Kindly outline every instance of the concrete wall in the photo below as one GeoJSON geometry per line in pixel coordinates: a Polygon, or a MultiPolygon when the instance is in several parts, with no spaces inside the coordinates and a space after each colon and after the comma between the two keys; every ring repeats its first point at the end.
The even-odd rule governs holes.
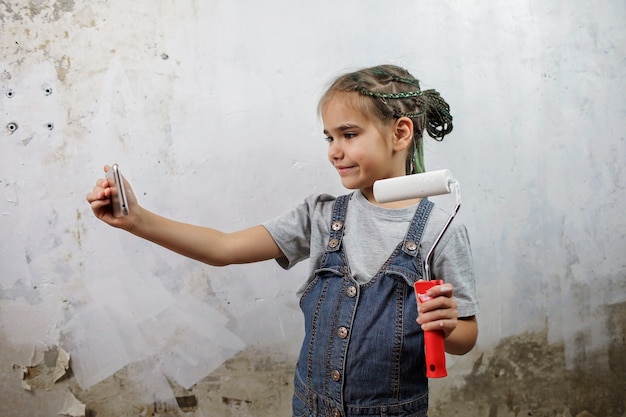
{"type": "Polygon", "coordinates": [[[475,416],[568,415],[625,416],[626,344],[625,142],[623,128],[626,111],[626,3],[615,0],[581,2],[524,0],[497,2],[461,1],[223,1],[19,0],[0,2],[0,412],[1,416],[46,415],[130,416],[160,414],[195,416],[270,416],[289,415],[293,364],[303,330],[294,292],[303,280],[304,265],[285,273],[272,262],[216,269],[182,258],[96,221],[84,199],[105,165],[118,161],[145,207],[180,220],[233,230],[262,222],[316,192],[341,193],[342,187],[327,160],[315,103],[330,78],[345,70],[388,62],[405,66],[421,79],[425,88],[437,88],[452,106],[456,129],[443,143],[426,143],[426,169],[450,168],[462,185],[463,203],[459,219],[468,225],[473,246],[481,306],[478,348],[462,358],[449,357],[449,378],[432,382],[432,416],[475,416]]]}

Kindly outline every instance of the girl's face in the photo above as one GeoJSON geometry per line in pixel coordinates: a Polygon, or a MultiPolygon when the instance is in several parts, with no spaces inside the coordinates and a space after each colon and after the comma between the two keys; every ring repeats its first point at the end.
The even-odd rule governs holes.
{"type": "Polygon", "coordinates": [[[337,94],[323,106],[321,113],[325,134],[329,143],[328,158],[339,174],[343,185],[349,189],[360,189],[369,201],[374,202],[373,193],[373,184],[376,180],[398,176],[405,175],[405,165],[406,147],[402,145],[396,140],[396,123],[386,128],[381,127],[377,121],[369,119],[363,112],[359,110],[343,94],[337,94]]]}

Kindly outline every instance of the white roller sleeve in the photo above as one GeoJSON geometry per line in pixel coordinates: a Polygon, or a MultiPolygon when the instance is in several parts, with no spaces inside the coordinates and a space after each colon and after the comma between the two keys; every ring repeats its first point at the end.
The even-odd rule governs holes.
{"type": "Polygon", "coordinates": [[[440,170],[385,179],[376,181],[373,187],[374,196],[377,202],[382,203],[446,194],[451,192],[450,184],[454,179],[450,170],[445,169],[440,170]]]}

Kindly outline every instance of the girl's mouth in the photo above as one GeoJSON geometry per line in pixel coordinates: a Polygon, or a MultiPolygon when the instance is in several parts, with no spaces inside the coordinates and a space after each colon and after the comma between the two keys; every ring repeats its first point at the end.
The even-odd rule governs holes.
{"type": "Polygon", "coordinates": [[[355,167],[353,166],[337,166],[335,167],[340,176],[344,176],[350,173],[355,167]]]}

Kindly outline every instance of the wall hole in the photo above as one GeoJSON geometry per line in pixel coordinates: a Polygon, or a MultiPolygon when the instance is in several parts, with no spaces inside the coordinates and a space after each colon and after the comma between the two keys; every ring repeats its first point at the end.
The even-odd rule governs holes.
{"type": "Polygon", "coordinates": [[[44,89],[43,90],[45,95],[47,96],[51,95],[53,91],[51,87],[44,87],[44,89]]]}
{"type": "Polygon", "coordinates": [[[9,132],[11,133],[15,132],[18,128],[18,127],[17,123],[13,122],[9,122],[6,127],[9,132]]]}
{"type": "Polygon", "coordinates": [[[13,90],[11,89],[10,89],[6,91],[6,96],[9,98],[13,98],[15,94],[13,90]]]}
{"type": "Polygon", "coordinates": [[[54,124],[51,122],[47,123],[46,123],[45,127],[49,130],[53,130],[54,128],[54,124]]]}

